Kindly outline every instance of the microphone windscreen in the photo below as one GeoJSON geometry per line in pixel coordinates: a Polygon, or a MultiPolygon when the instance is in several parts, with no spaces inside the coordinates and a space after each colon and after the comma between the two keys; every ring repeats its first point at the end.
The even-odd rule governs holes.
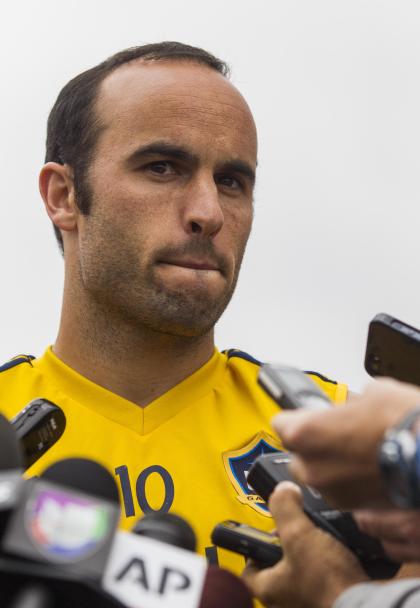
{"type": "Polygon", "coordinates": [[[16,469],[23,469],[23,459],[19,443],[14,430],[11,424],[4,416],[0,414],[0,471],[8,471],[16,469]]]}
{"type": "Polygon", "coordinates": [[[252,597],[244,582],[232,573],[226,570],[210,564],[207,570],[199,608],[253,608],[253,602],[252,597]]]}
{"type": "Polygon", "coordinates": [[[93,460],[82,458],[66,458],[55,463],[46,469],[41,476],[43,479],[60,484],[78,491],[95,496],[119,505],[119,498],[117,485],[112,475],[101,465],[93,460]]]}
{"type": "Polygon", "coordinates": [[[196,536],[190,524],[184,518],[172,513],[160,513],[156,512],[147,514],[136,523],[132,530],[133,533],[144,536],[184,549],[194,552],[196,551],[196,536]]]}

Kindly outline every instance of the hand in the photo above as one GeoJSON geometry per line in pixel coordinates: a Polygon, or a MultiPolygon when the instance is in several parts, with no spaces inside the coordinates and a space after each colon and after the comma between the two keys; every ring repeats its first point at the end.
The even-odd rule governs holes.
{"type": "Polygon", "coordinates": [[[412,386],[387,379],[377,381],[369,385],[362,395],[353,397],[344,405],[320,412],[282,412],[273,419],[273,426],[280,436],[284,446],[293,453],[290,469],[297,481],[315,487],[330,504],[343,508],[372,507],[390,508],[391,504],[386,493],[377,462],[377,450],[386,430],[393,426],[410,411],[420,405],[420,390],[412,386]]]}
{"type": "Polygon", "coordinates": [[[420,561],[420,511],[414,510],[392,510],[388,511],[359,511],[354,513],[355,517],[360,528],[365,532],[380,539],[387,554],[396,561],[407,562],[420,561]]]}
{"type": "Polygon", "coordinates": [[[243,574],[243,578],[253,594],[269,608],[330,608],[338,596],[347,588],[368,579],[355,556],[329,534],[315,527],[302,510],[302,497],[299,488],[290,482],[283,482],[277,486],[270,498],[269,507],[276,523],[278,534],[282,541],[284,555],[281,561],[273,567],[260,570],[255,563],[249,563],[243,574]]]}

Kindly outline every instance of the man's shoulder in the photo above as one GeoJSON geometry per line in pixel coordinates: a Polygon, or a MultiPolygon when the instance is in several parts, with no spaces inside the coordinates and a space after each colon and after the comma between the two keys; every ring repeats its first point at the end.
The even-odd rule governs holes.
{"type": "Polygon", "coordinates": [[[346,401],[348,394],[348,386],[344,384],[331,379],[318,372],[305,370],[305,373],[310,376],[315,383],[322,389],[333,402],[338,404],[343,403],[346,401]]]}
{"type": "Polygon", "coordinates": [[[4,362],[5,363],[0,363],[0,374],[1,374],[0,378],[5,378],[4,373],[18,366],[22,366],[24,367],[20,367],[20,370],[25,369],[27,372],[27,365],[31,367],[33,366],[32,361],[36,358],[33,355],[19,354],[4,362]],[[23,364],[27,364],[25,367],[23,364]]]}
{"type": "Polygon", "coordinates": [[[252,365],[256,369],[261,366],[263,362],[253,357],[253,356],[246,352],[236,348],[232,348],[228,349],[222,350],[222,354],[226,356],[227,360],[230,362],[245,361],[252,365]]]}
{"type": "MultiPolygon", "coordinates": [[[[256,383],[258,375],[258,371],[264,362],[258,359],[246,352],[235,348],[222,351],[222,354],[227,357],[228,366],[235,374],[252,383],[256,383]]],[[[312,371],[302,370],[311,377],[314,382],[324,391],[333,402],[340,403],[346,401],[348,389],[346,385],[336,381],[316,371],[312,371]]]]}
{"type": "Polygon", "coordinates": [[[0,364],[0,413],[8,417],[12,417],[19,411],[32,399],[39,396],[36,392],[37,388],[37,376],[33,362],[36,358],[31,355],[18,355],[0,364]]]}

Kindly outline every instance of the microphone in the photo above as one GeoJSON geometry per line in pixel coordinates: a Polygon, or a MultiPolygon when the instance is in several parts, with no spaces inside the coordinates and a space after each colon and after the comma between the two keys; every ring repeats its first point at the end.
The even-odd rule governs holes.
{"type": "Polygon", "coordinates": [[[103,580],[103,588],[130,608],[169,608],[198,608],[203,587],[207,563],[203,557],[195,554],[196,536],[190,525],[182,518],[173,514],[149,513],[136,523],[132,532],[117,532],[103,580]]]}
{"type": "MultiPolygon", "coordinates": [[[[2,538],[14,507],[17,503],[20,497],[22,486],[24,482],[21,476],[23,469],[23,464],[24,460],[21,448],[13,426],[4,416],[0,414],[0,539],[2,538]]],[[[46,588],[38,585],[27,586],[16,595],[15,592],[12,608],[52,608],[51,595],[46,588]]],[[[7,597],[7,590],[2,583],[2,598],[7,597]]]]}
{"type": "Polygon", "coordinates": [[[149,537],[167,544],[181,548],[194,553],[197,545],[196,536],[190,524],[184,518],[172,513],[167,513],[154,512],[146,514],[142,519],[138,520],[132,529],[132,533],[142,536],[149,537]]]}
{"type": "MultiPolygon", "coordinates": [[[[253,600],[246,586],[243,581],[230,572],[213,565],[207,567],[199,608],[253,608],[253,600]]],[[[132,530],[134,534],[146,536],[193,552],[196,552],[196,536],[190,524],[183,518],[175,514],[154,512],[146,515],[136,523],[132,530]]]]}
{"type": "Polygon", "coordinates": [[[12,426],[4,416],[0,413],[0,435],[1,439],[0,446],[0,466],[1,472],[18,469],[23,471],[23,461],[22,456],[17,438],[12,426]]]}
{"type": "Polygon", "coordinates": [[[182,518],[174,514],[150,513],[137,522],[133,528],[134,534],[118,532],[103,582],[104,588],[130,608],[168,608],[249,608],[253,606],[251,595],[241,580],[226,570],[213,566],[208,567],[204,557],[193,554],[196,544],[196,537],[190,525],[182,518]]]}
{"type": "Polygon", "coordinates": [[[19,444],[12,426],[4,416],[0,414],[0,539],[2,538],[13,509],[19,500],[24,483],[21,476],[23,471],[23,460],[19,444]]]}
{"type": "Polygon", "coordinates": [[[14,430],[22,448],[25,469],[29,468],[33,464],[51,448],[60,438],[64,432],[66,425],[66,419],[63,411],[59,406],[44,398],[39,398],[32,401],[19,412],[10,422],[14,430]]]}
{"type": "Polygon", "coordinates": [[[67,488],[71,488],[85,494],[94,496],[119,506],[119,498],[118,489],[113,476],[101,465],[93,460],[82,458],[68,458],[56,462],[46,469],[41,476],[41,479],[47,480],[57,484],[62,484],[67,488]]]}
{"type": "Polygon", "coordinates": [[[42,478],[26,480],[22,494],[22,500],[13,513],[3,539],[3,548],[6,552],[40,562],[57,564],[62,568],[86,580],[99,581],[106,563],[120,515],[118,492],[114,478],[104,467],[90,460],[79,458],[72,458],[57,462],[44,472],[42,478]]]}
{"type": "Polygon", "coordinates": [[[98,588],[96,583],[100,581],[107,561],[120,515],[118,492],[113,476],[102,466],[86,459],[73,458],[57,462],[48,469],[41,478],[34,478],[25,482],[21,501],[12,514],[4,535],[2,548],[10,556],[6,559],[0,557],[0,569],[9,591],[29,581],[46,584],[61,608],[66,606],[91,608],[99,603],[103,608],[122,607],[120,603],[98,588]]]}

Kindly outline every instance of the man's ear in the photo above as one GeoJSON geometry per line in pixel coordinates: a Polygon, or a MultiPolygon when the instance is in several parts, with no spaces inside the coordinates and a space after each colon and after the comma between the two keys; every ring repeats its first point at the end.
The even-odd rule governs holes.
{"type": "Polygon", "coordinates": [[[77,225],[77,217],[79,213],[75,198],[74,187],[73,172],[69,166],[53,162],[49,162],[41,169],[39,180],[39,186],[41,195],[44,201],[47,213],[55,226],[59,229],[65,231],[72,231],[76,229],[77,225]]]}

